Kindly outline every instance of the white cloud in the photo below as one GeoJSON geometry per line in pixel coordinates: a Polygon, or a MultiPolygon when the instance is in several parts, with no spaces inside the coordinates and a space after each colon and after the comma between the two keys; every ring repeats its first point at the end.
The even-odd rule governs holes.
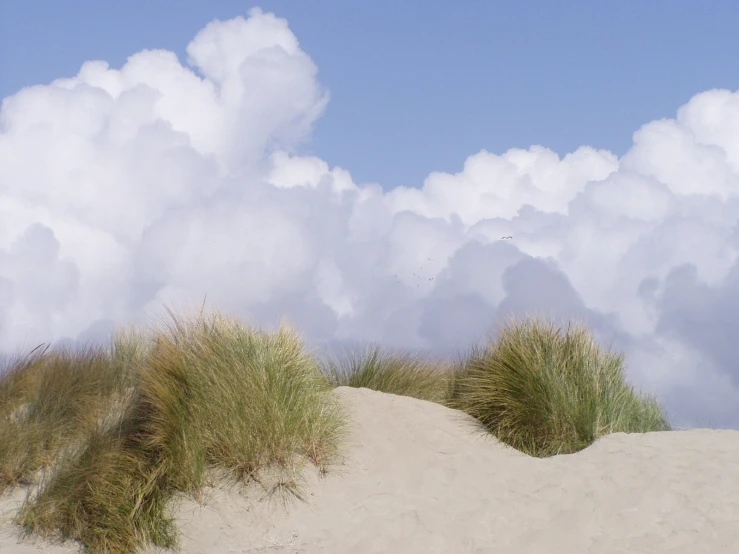
{"type": "Polygon", "coordinates": [[[314,344],[370,340],[394,346],[457,351],[488,332],[511,311],[549,313],[565,319],[585,318],[602,344],[626,353],[630,381],[661,397],[679,424],[739,427],[739,368],[733,348],[739,326],[739,94],[726,91],[702,92],[678,110],[676,118],[648,123],[635,133],[633,148],[620,160],[610,152],[584,147],[562,158],[540,145],[496,155],[483,151],[469,156],[460,174],[430,173],[421,189],[399,188],[386,192],[376,184],[354,184],[349,171],[295,153],[328,103],[328,95],[317,80],[317,69],[283,20],[255,9],[248,17],[208,24],[187,47],[189,68],[167,51],[143,51],[132,55],[120,70],[99,61],[85,63],[77,76],[22,90],[3,101],[0,117],[0,350],[16,351],[49,340],[102,338],[117,323],[148,321],[167,305],[199,305],[207,292],[208,304],[258,324],[272,324],[286,314],[314,344]]]}

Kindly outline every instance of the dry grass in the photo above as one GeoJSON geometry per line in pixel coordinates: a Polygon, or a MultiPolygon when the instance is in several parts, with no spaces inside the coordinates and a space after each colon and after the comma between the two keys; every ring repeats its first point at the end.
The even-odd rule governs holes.
{"type": "Polygon", "coordinates": [[[335,387],[344,386],[372,389],[378,391],[442,403],[448,395],[449,383],[452,377],[452,366],[441,360],[426,359],[417,354],[407,354],[400,352],[382,351],[379,346],[371,346],[361,353],[346,353],[342,356],[327,361],[324,365],[324,370],[335,387]]]}
{"type": "Polygon", "coordinates": [[[431,401],[465,411],[478,420],[483,431],[528,454],[541,457],[582,450],[599,437],[616,431],[639,432],[671,429],[657,401],[637,394],[624,380],[622,356],[601,352],[582,324],[562,334],[554,325],[533,318],[502,328],[497,340],[473,348],[455,364],[400,352],[384,352],[377,346],[319,364],[305,349],[300,337],[287,326],[268,334],[217,314],[182,320],[170,312],[171,320],[166,327],[146,333],[130,330],[116,334],[109,349],[98,347],[75,352],[40,348],[14,362],[5,374],[0,374],[0,493],[8,487],[33,484],[40,474],[36,493],[28,495],[15,520],[25,531],[53,539],[75,539],[91,553],[135,552],[145,545],[176,548],[180,536],[171,513],[176,492],[201,498],[203,489],[224,480],[259,483],[267,494],[301,498],[301,467],[310,462],[325,473],[340,455],[348,419],[332,389],[337,386],[362,387],[431,401]]]}
{"type": "Polygon", "coordinates": [[[459,371],[451,390],[448,405],[466,411],[501,441],[532,456],[543,457],[581,450],[603,435],[615,432],[642,432],[671,430],[668,420],[655,399],[637,394],[625,381],[623,369],[624,356],[604,352],[595,344],[584,325],[576,325],[562,334],[551,321],[545,323],[534,317],[520,323],[512,317],[510,326],[502,328],[497,340],[483,347],[474,347],[459,371]]]}
{"type": "Polygon", "coordinates": [[[75,354],[43,353],[13,368],[1,382],[8,401],[6,412],[31,397],[35,407],[50,403],[41,416],[2,419],[2,432],[18,438],[0,461],[12,478],[7,484],[21,483],[18,477],[44,464],[49,469],[37,492],[23,504],[15,521],[28,531],[51,539],[74,539],[93,552],[132,552],[149,543],[161,547],[177,547],[178,533],[170,512],[173,496],[177,491],[198,497],[205,486],[216,484],[208,476],[262,484],[269,494],[277,492],[300,496],[300,469],[308,460],[325,472],[336,459],[348,419],[316,361],[304,351],[302,341],[292,330],[283,327],[275,333],[260,332],[218,315],[183,322],[170,313],[174,324],[148,339],[132,336],[117,343],[124,346],[106,356],[104,352],[89,350],[75,354]],[[261,480],[261,470],[270,469],[275,482],[261,480]],[[103,409],[118,406],[113,415],[103,409]]]}

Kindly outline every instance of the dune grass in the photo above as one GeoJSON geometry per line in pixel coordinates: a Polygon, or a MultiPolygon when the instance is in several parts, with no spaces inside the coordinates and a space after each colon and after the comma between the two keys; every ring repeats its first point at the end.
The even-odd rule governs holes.
{"type": "Polygon", "coordinates": [[[16,361],[0,378],[0,494],[9,486],[37,484],[14,519],[25,531],[49,538],[74,539],[93,553],[135,552],[146,545],[176,548],[180,537],[172,513],[178,493],[200,499],[205,488],[226,481],[261,484],[266,496],[301,497],[301,468],[311,463],[324,473],[339,458],[349,418],[331,390],[339,386],[362,387],[431,401],[466,412],[478,421],[480,430],[529,455],[539,457],[576,452],[607,433],[670,430],[670,425],[656,400],[636,393],[624,380],[623,356],[601,351],[581,324],[562,332],[551,323],[532,318],[503,327],[496,339],[474,347],[456,363],[373,347],[319,364],[288,326],[268,334],[217,314],[182,320],[170,312],[172,323],[146,334],[132,329],[116,333],[109,348],[96,347],[74,352],[41,348],[16,361]]]}
{"type": "Polygon", "coordinates": [[[655,399],[639,394],[624,381],[624,356],[602,351],[595,343],[584,324],[574,324],[563,333],[551,322],[533,316],[518,322],[513,316],[507,326],[502,326],[496,341],[474,346],[451,370],[448,363],[424,359],[415,354],[383,353],[376,346],[359,355],[345,357],[343,361],[328,363],[326,370],[335,386],[361,387],[433,401],[467,413],[477,419],[483,430],[510,446],[531,456],[543,457],[579,451],[593,443],[597,438],[613,432],[642,432],[671,430],[668,419],[655,399]]]}
{"type": "Polygon", "coordinates": [[[115,341],[112,354],[102,347],[90,347],[81,352],[72,352],[63,349],[48,353],[48,346],[39,346],[28,356],[11,364],[0,380],[0,494],[8,487],[32,482],[37,471],[50,468],[63,449],[81,440],[92,430],[115,402],[115,396],[121,394],[131,384],[130,360],[138,354],[126,341],[127,336],[123,335],[115,341]]]}
{"type": "Polygon", "coordinates": [[[285,327],[274,333],[260,332],[218,315],[182,322],[173,315],[174,324],[166,331],[155,333],[146,344],[140,337],[130,337],[120,352],[115,350],[107,358],[99,351],[86,351],[76,354],[45,353],[17,366],[1,381],[9,399],[7,411],[27,398],[39,404],[37,389],[46,391],[53,410],[43,416],[3,417],[2,432],[20,438],[26,430],[35,428],[42,445],[24,448],[21,439],[14,442],[2,464],[9,467],[7,484],[22,482],[18,476],[44,464],[48,470],[36,493],[28,496],[15,519],[25,530],[48,538],[75,539],[92,552],[133,552],[147,544],[168,548],[178,546],[178,534],[170,509],[176,492],[199,497],[205,487],[226,480],[261,483],[267,495],[300,496],[300,467],[312,462],[324,473],[336,459],[348,418],[315,360],[305,352],[298,334],[285,327]],[[116,393],[129,400],[112,415],[99,408],[116,393]],[[54,394],[54,384],[71,382],[64,395],[54,394]],[[101,381],[107,385],[106,394],[92,392],[101,381]]]}
{"type": "Polygon", "coordinates": [[[324,364],[324,370],[334,387],[345,386],[359,388],[367,388],[378,391],[441,403],[447,400],[449,389],[449,382],[453,377],[451,364],[439,360],[427,359],[418,354],[410,354],[397,351],[382,350],[380,346],[375,345],[367,348],[361,353],[348,353],[328,359],[324,364]]]}
{"type": "Polygon", "coordinates": [[[482,347],[474,347],[453,382],[447,404],[464,411],[476,418],[486,430],[503,442],[532,456],[542,457],[579,451],[591,444],[599,437],[616,432],[642,432],[671,430],[668,420],[656,399],[638,393],[625,382],[623,355],[603,351],[595,343],[584,324],[569,325],[563,334],[551,321],[543,322],[535,317],[519,322],[512,316],[510,326],[502,327],[496,341],[482,347]]]}

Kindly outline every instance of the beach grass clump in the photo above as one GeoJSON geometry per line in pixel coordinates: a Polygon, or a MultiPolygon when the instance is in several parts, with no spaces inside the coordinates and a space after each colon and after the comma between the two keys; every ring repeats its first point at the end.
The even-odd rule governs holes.
{"type": "Polygon", "coordinates": [[[246,483],[254,481],[262,485],[269,496],[277,492],[300,497],[300,468],[311,462],[324,472],[336,461],[348,418],[316,360],[304,350],[302,339],[285,325],[273,334],[257,330],[216,314],[182,321],[171,313],[173,323],[148,339],[144,357],[135,363],[129,399],[117,420],[96,426],[76,448],[67,449],[34,495],[29,496],[15,519],[29,533],[80,541],[89,551],[110,553],[133,552],[148,544],[168,548],[177,547],[179,538],[171,510],[177,492],[200,498],[203,489],[225,479],[246,483]],[[262,473],[274,477],[269,483],[262,473]]]}
{"type": "Polygon", "coordinates": [[[395,351],[383,350],[378,346],[371,346],[358,353],[350,353],[330,359],[325,365],[324,369],[334,387],[343,386],[359,388],[367,388],[377,391],[441,403],[445,401],[447,396],[451,377],[451,365],[441,359],[429,359],[417,354],[395,351]]]}
{"type": "Polygon", "coordinates": [[[636,393],[624,380],[624,357],[600,350],[584,325],[569,326],[564,334],[553,323],[531,318],[502,327],[497,339],[471,349],[455,363],[372,346],[357,354],[331,359],[323,366],[306,350],[300,337],[284,324],[275,333],[258,330],[216,313],[181,319],[170,312],[171,322],[146,334],[132,330],[116,332],[109,348],[90,347],[74,351],[41,347],[12,363],[0,376],[0,493],[10,486],[35,484],[14,520],[29,534],[34,533],[49,539],[76,540],[92,553],[135,552],[148,545],[176,549],[180,537],[173,514],[177,499],[187,495],[201,500],[205,488],[225,481],[259,484],[267,496],[302,497],[302,468],[311,463],[323,474],[338,460],[349,417],[332,389],[339,386],[361,387],[431,401],[466,412],[478,421],[480,429],[522,452],[539,457],[577,452],[607,433],[670,430],[670,424],[656,400],[636,393]]]}
{"type": "Polygon", "coordinates": [[[105,418],[118,399],[131,384],[133,362],[142,355],[135,339],[130,333],[123,333],[113,342],[112,352],[102,346],[91,346],[75,350],[67,348],[50,349],[48,345],[40,345],[25,357],[19,357],[11,362],[0,376],[0,495],[8,487],[33,484],[38,473],[51,467],[64,449],[81,440],[98,425],[100,419],[105,418]]]}
{"type": "Polygon", "coordinates": [[[535,317],[519,322],[513,317],[509,326],[502,327],[497,339],[483,346],[474,347],[456,372],[451,383],[447,405],[464,411],[476,418],[484,428],[504,443],[530,455],[540,457],[577,452],[593,443],[598,437],[615,432],[641,432],[670,430],[670,425],[656,399],[636,393],[625,381],[623,366],[624,356],[602,351],[596,344],[584,324],[570,325],[563,335],[552,321],[544,322],[535,317]]]}

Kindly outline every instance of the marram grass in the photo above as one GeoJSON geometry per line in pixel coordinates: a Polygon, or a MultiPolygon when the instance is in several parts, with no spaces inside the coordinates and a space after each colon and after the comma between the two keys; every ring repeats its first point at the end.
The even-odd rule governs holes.
{"type": "Polygon", "coordinates": [[[257,484],[270,496],[278,493],[283,499],[302,498],[302,471],[309,463],[325,474],[341,457],[349,416],[331,389],[338,386],[362,387],[434,402],[465,411],[478,421],[480,430],[525,453],[538,457],[577,452],[607,433],[670,430],[670,424],[656,400],[636,393],[624,380],[623,356],[601,351],[582,324],[562,331],[536,318],[510,322],[495,339],[474,347],[455,364],[410,353],[382,351],[379,347],[318,363],[294,330],[284,325],[275,332],[261,331],[217,314],[180,318],[171,313],[167,326],[145,333],[132,328],[117,332],[109,348],[93,347],[77,351],[53,350],[42,347],[14,361],[0,376],[0,492],[17,485],[34,485],[14,520],[27,532],[53,539],[75,539],[91,553],[136,552],[148,544],[172,549],[180,543],[173,515],[178,494],[200,499],[205,488],[226,480],[257,484]]]}

